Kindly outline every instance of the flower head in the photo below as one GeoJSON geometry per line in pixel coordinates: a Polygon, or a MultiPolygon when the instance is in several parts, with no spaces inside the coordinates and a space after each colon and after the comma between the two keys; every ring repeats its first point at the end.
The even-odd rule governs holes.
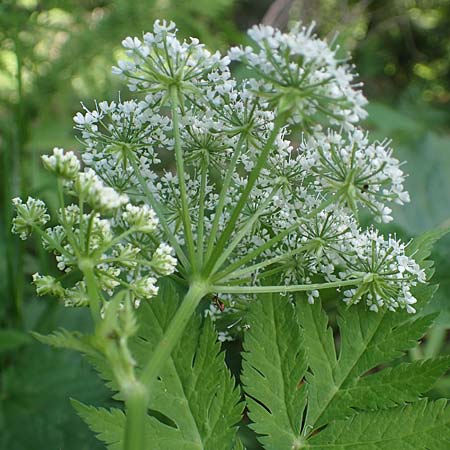
{"type": "Polygon", "coordinates": [[[320,39],[313,34],[313,26],[306,28],[296,24],[288,34],[268,26],[255,26],[247,32],[254,42],[254,47],[232,48],[229,53],[230,59],[241,61],[257,75],[254,85],[259,94],[274,104],[278,104],[281,110],[289,110],[294,115],[293,120],[310,125],[320,119],[337,126],[343,124],[350,126],[366,116],[364,107],[367,102],[354,79],[351,67],[337,57],[337,48],[331,48],[326,41],[320,39]]]}
{"type": "Polygon", "coordinates": [[[45,167],[48,170],[63,178],[71,180],[76,176],[80,169],[80,164],[78,159],[72,151],[67,152],[65,153],[63,149],[55,147],[51,156],[45,155],[42,156],[42,160],[45,167]]]}
{"type": "Polygon", "coordinates": [[[345,294],[347,302],[357,302],[364,298],[371,310],[377,311],[381,308],[386,307],[391,310],[404,307],[410,314],[416,312],[413,306],[417,301],[410,290],[419,283],[426,283],[425,273],[415,261],[405,253],[406,245],[391,235],[386,239],[375,230],[370,229],[352,241],[353,252],[344,257],[346,264],[346,271],[340,274],[342,278],[350,273],[354,276],[363,274],[364,278],[362,284],[356,289],[347,290],[345,294]]]}
{"type": "Polygon", "coordinates": [[[145,33],[143,39],[127,37],[122,43],[126,54],[130,59],[126,61],[119,61],[118,66],[113,68],[113,73],[121,75],[128,81],[128,86],[131,91],[143,91],[153,94],[155,99],[165,98],[172,87],[176,87],[178,92],[189,95],[199,91],[200,87],[210,83],[208,78],[212,73],[216,83],[219,77],[224,84],[229,77],[228,66],[229,58],[221,56],[219,52],[211,53],[196,38],[192,38],[188,41],[178,41],[176,34],[176,27],[173,22],[155,21],[153,28],[153,33],[145,33]]]}
{"type": "Polygon", "coordinates": [[[315,177],[314,181],[317,188],[335,195],[337,200],[351,207],[355,213],[359,205],[368,208],[378,221],[388,222],[392,220],[391,209],[385,205],[392,202],[402,204],[409,201],[409,194],[404,189],[405,174],[401,171],[399,160],[392,156],[392,151],[386,142],[369,143],[368,135],[357,129],[343,135],[331,130],[327,134],[319,133],[307,137],[301,145],[302,156],[301,165],[315,177]]]}

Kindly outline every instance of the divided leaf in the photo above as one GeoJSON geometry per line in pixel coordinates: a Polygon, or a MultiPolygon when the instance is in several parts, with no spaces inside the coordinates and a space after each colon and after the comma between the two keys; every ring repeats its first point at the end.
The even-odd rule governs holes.
{"type": "Polygon", "coordinates": [[[424,268],[428,279],[430,279],[434,272],[434,262],[426,259],[431,255],[432,248],[437,241],[450,232],[450,228],[447,224],[447,226],[428,231],[413,239],[408,245],[406,249],[406,253],[408,256],[412,256],[419,265],[424,268]]]}
{"type": "Polygon", "coordinates": [[[450,366],[450,357],[399,364],[372,373],[368,372],[399,357],[417,342],[430,326],[434,316],[428,316],[415,318],[398,312],[375,313],[364,310],[358,306],[341,311],[338,321],[341,339],[338,357],[327,315],[319,302],[311,305],[299,299],[296,312],[287,298],[279,295],[265,295],[255,304],[249,316],[250,329],[245,333],[243,377],[253,429],[260,435],[259,439],[267,450],[287,450],[304,448],[361,449],[445,449],[446,436],[450,436],[450,411],[441,403],[427,403],[419,399],[450,366]],[[422,413],[429,413],[425,424],[415,424],[422,413]],[[408,401],[414,405],[403,407],[408,401]],[[392,435],[397,440],[392,445],[392,435]]]}
{"type": "MultiPolygon", "coordinates": [[[[200,317],[194,316],[188,325],[185,332],[153,384],[146,427],[146,446],[160,450],[199,450],[204,449],[231,450],[235,439],[236,425],[240,420],[242,408],[239,391],[235,388],[234,381],[224,363],[224,355],[220,350],[220,344],[211,321],[207,319],[202,325],[200,317]]],[[[141,306],[139,310],[139,320],[141,325],[137,336],[130,345],[139,367],[143,366],[158,343],[176,311],[180,301],[179,296],[170,283],[163,283],[157,297],[147,304],[141,306]]],[[[104,409],[83,407],[78,405],[77,409],[88,424],[111,449],[119,450],[125,422],[124,413],[120,410],[108,411],[104,409]],[[110,421],[114,421],[114,426],[109,425],[110,421]]]]}
{"type": "Polygon", "coordinates": [[[306,403],[306,389],[302,381],[307,368],[302,332],[298,325],[294,307],[287,297],[269,294],[261,296],[252,306],[249,318],[250,327],[245,336],[243,371],[242,380],[245,387],[250,418],[255,422],[250,426],[261,436],[259,440],[263,443],[266,449],[277,450],[294,448],[300,438],[302,418],[306,403]]]}
{"type": "Polygon", "coordinates": [[[450,408],[446,400],[442,399],[434,402],[423,400],[407,406],[402,406],[374,412],[367,412],[356,415],[347,420],[342,420],[331,423],[325,430],[310,439],[304,449],[327,450],[446,450],[450,447],[450,408]]]}

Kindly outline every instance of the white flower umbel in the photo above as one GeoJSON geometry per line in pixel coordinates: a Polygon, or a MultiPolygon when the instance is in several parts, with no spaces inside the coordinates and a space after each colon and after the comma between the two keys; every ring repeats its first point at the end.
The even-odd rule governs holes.
{"type": "Polygon", "coordinates": [[[168,23],[156,21],[153,28],[153,33],[145,33],[142,39],[127,37],[122,43],[129,60],[119,62],[117,67],[113,67],[113,73],[121,75],[125,78],[131,91],[142,91],[154,94],[156,99],[162,98],[164,103],[168,98],[171,87],[175,85],[182,94],[195,95],[203,85],[218,81],[217,76],[224,82],[229,78],[228,64],[230,58],[221,56],[219,52],[211,53],[196,38],[192,38],[188,41],[179,41],[176,36],[176,25],[172,22],[168,23]],[[219,73],[212,81],[208,81],[208,74],[219,73]]]}
{"type": "Polygon", "coordinates": [[[331,48],[328,43],[313,34],[313,25],[308,28],[296,24],[288,34],[268,26],[255,26],[247,32],[254,42],[254,47],[235,47],[230,50],[229,55],[232,60],[241,61],[254,72],[254,89],[282,109],[289,109],[293,114],[292,120],[308,125],[317,125],[318,119],[336,125],[349,127],[367,115],[364,108],[367,102],[360,90],[360,85],[354,81],[353,67],[337,57],[338,46],[331,48]]]}
{"type": "MultiPolygon", "coordinates": [[[[255,48],[233,48],[228,55],[253,69],[254,78],[238,82],[230,75],[227,58],[209,52],[195,40],[178,41],[174,24],[156,22],[153,31],[142,39],[128,37],[123,43],[129,60],[115,69],[142,98],[120,103],[98,102],[94,110],[77,114],[74,119],[85,147],[82,159],[107,183],[146,205],[127,206],[122,218],[125,225],[151,231],[158,219],[165,239],[176,252],[181,277],[188,283],[195,279],[204,279],[211,292],[244,294],[261,291],[305,291],[312,302],[320,289],[360,286],[366,274],[353,275],[353,242],[361,238],[358,221],[358,208],[366,208],[378,220],[391,221],[390,203],[405,203],[409,197],[403,186],[405,177],[386,142],[374,143],[354,125],[366,115],[363,106],[367,103],[354,79],[353,68],[337,57],[337,50],[315,36],[311,29],[296,27],[287,34],[268,27],[254,27],[249,33],[255,43],[255,48]],[[293,123],[303,124],[303,137],[299,140],[287,126],[293,123]],[[322,128],[328,124],[345,131],[339,132],[322,128]],[[277,280],[278,286],[265,286],[271,278],[277,280]],[[149,217],[146,208],[151,208],[153,216],[149,217]],[[338,276],[346,272],[345,280],[338,276]]],[[[171,254],[166,263],[172,267],[171,254]]],[[[153,266],[158,272],[155,255],[153,266]]]]}
{"type": "Polygon", "coordinates": [[[363,281],[357,289],[346,290],[345,294],[347,303],[355,303],[364,298],[372,311],[377,311],[385,306],[392,311],[398,308],[406,308],[407,312],[412,313],[416,312],[413,306],[417,301],[411,292],[411,288],[426,281],[425,273],[413,259],[405,254],[405,244],[390,236],[386,239],[375,230],[369,230],[352,240],[353,252],[343,256],[347,264],[346,271],[340,273],[341,279],[350,276],[363,276],[363,281]]]}
{"type": "Polygon", "coordinates": [[[391,210],[385,203],[403,204],[410,201],[409,194],[403,188],[405,177],[398,160],[392,156],[392,151],[386,142],[381,142],[370,143],[367,134],[358,129],[345,134],[341,134],[330,130],[327,134],[319,133],[306,137],[300,147],[302,155],[300,165],[315,177],[316,188],[334,194],[337,200],[349,205],[356,214],[359,205],[368,208],[378,221],[388,222],[392,220],[391,210]]]}
{"type": "MultiPolygon", "coordinates": [[[[122,344],[137,328],[130,310],[158,293],[158,277],[170,275],[187,292],[161,338],[137,376],[133,369],[133,361],[125,346],[121,361],[128,361],[133,380],[126,379],[124,395],[130,414],[138,422],[147,411],[146,398],[126,398],[128,387],[136,385],[148,394],[164,363],[203,298],[224,298],[227,306],[217,308],[235,324],[242,322],[242,310],[252,305],[245,300],[257,293],[304,293],[305,301],[314,302],[323,290],[345,291],[348,304],[363,302],[372,310],[404,308],[413,314],[415,300],[411,288],[425,280],[424,272],[405,252],[405,245],[390,236],[387,240],[373,230],[361,231],[358,210],[364,207],[376,220],[391,220],[390,202],[403,203],[410,200],[403,187],[404,175],[386,142],[374,143],[355,126],[366,114],[363,108],[366,102],[355,79],[352,67],[337,57],[337,50],[312,34],[312,28],[295,27],[287,34],[269,27],[255,27],[249,33],[255,42],[254,48],[234,48],[226,57],[208,51],[197,39],[178,41],[174,23],[158,22],[143,38],[127,38],[122,42],[128,59],[112,70],[125,79],[136,98],[122,102],[100,102],[73,117],[82,143],[82,159],[88,167],[69,180],[57,168],[64,157],[58,152],[44,161],[58,176],[60,207],[57,226],[43,230],[48,217],[42,202],[31,200],[26,206],[17,200],[18,215],[12,227],[25,238],[32,229],[41,234],[45,247],[56,255],[59,269],[82,278],[75,285],[64,288],[63,302],[72,306],[89,305],[95,324],[115,324],[112,330],[122,344]],[[230,57],[251,69],[249,79],[236,80],[228,68],[230,57]],[[64,205],[64,193],[77,197],[77,205],[64,205]]],[[[52,293],[60,280],[35,279],[41,288],[52,293]]],[[[132,423],[125,431],[125,441],[134,440],[136,427],[132,423]]],[[[234,328],[221,329],[220,340],[228,340],[234,328]]]]}
{"type": "Polygon", "coordinates": [[[18,212],[13,222],[13,230],[23,238],[27,237],[32,230],[40,234],[45,248],[56,256],[58,268],[64,272],[80,272],[83,279],[71,286],[63,286],[60,280],[50,276],[34,275],[33,279],[38,295],[52,295],[60,298],[66,306],[90,306],[94,317],[99,318],[101,309],[120,291],[128,292],[130,300],[137,307],[143,299],[148,299],[157,294],[157,280],[162,275],[170,275],[175,271],[177,262],[171,255],[171,247],[158,241],[158,221],[153,210],[148,205],[136,206],[128,203],[129,199],[127,195],[117,193],[113,188],[105,185],[92,168],[72,175],[73,181],[67,182],[67,171],[59,170],[68,160],[71,167],[80,167],[79,161],[73,162],[74,155],[65,154],[58,149],[51,157],[44,158],[46,168],[58,175],[60,206],[57,217],[58,225],[44,229],[45,225],[50,218],[42,201],[29,198],[25,205],[18,199],[13,200],[18,212]],[[64,193],[75,195],[78,199],[78,204],[64,205],[64,193]],[[134,246],[135,242],[139,242],[139,247],[134,246]],[[101,217],[104,213],[109,217],[101,217]]]}
{"type": "Polygon", "coordinates": [[[49,156],[47,155],[43,155],[42,158],[43,163],[46,169],[50,171],[55,173],[56,175],[69,180],[74,179],[78,173],[80,169],[80,164],[78,159],[72,151],[66,152],[61,148],[54,147],[53,154],[49,156]]]}

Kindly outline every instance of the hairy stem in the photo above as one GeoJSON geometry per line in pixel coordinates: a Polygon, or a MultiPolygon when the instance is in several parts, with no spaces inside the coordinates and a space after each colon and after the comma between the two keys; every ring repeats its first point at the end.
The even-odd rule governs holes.
{"type": "Polygon", "coordinates": [[[96,323],[100,320],[100,313],[101,305],[100,298],[92,264],[90,260],[81,260],[79,264],[80,269],[82,272],[86,283],[87,291],[89,299],[89,305],[93,321],[96,323]]]}

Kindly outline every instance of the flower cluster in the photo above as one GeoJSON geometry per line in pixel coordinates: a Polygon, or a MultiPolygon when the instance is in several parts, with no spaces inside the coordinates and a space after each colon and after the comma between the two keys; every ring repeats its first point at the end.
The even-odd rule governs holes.
{"type": "Polygon", "coordinates": [[[132,303],[137,307],[142,300],[148,299],[156,295],[158,290],[157,283],[159,276],[170,275],[175,271],[177,261],[172,255],[172,248],[166,244],[159,242],[158,227],[159,223],[153,210],[145,204],[139,206],[130,204],[127,195],[118,193],[104,183],[92,169],[75,173],[74,168],[80,168],[80,163],[72,152],[64,153],[63,149],[55,149],[53,156],[43,156],[44,166],[66,181],[62,185],[66,193],[77,196],[77,204],[62,205],[57,215],[58,225],[51,227],[44,227],[50,218],[42,201],[29,198],[25,205],[18,199],[13,200],[18,213],[13,223],[13,231],[25,239],[31,231],[37,231],[41,236],[44,247],[55,255],[59,270],[73,275],[74,284],[64,287],[59,279],[48,275],[34,274],[33,279],[38,295],[51,295],[61,298],[66,306],[86,306],[90,303],[87,288],[87,272],[92,273],[97,285],[104,293],[104,305],[117,291],[125,289],[130,294],[132,303]]]}
{"type": "MultiPolygon", "coordinates": [[[[249,33],[256,47],[233,48],[226,57],[210,52],[196,40],[178,41],[174,23],[156,22],[152,33],[122,41],[129,59],[112,70],[124,78],[139,98],[134,100],[96,103],[93,110],[85,109],[73,118],[82,144],[82,158],[87,167],[80,173],[73,155],[58,150],[43,162],[63,180],[66,189],[92,208],[87,214],[80,205],[63,207],[59,213],[60,225],[45,230],[44,244],[57,255],[59,269],[70,272],[86,252],[95,259],[95,274],[104,292],[111,296],[119,286],[127,287],[138,302],[155,294],[157,277],[172,273],[177,264],[177,278],[189,284],[195,279],[206,280],[211,295],[219,291],[228,302],[224,312],[234,318],[238,307],[227,295],[252,293],[252,289],[285,292],[303,291],[311,303],[319,296],[320,289],[332,288],[344,293],[345,302],[354,303],[364,300],[371,310],[404,308],[414,313],[412,287],[425,281],[424,274],[411,257],[406,256],[404,244],[391,237],[385,239],[373,229],[363,230],[359,222],[359,210],[364,207],[376,221],[392,221],[390,204],[410,201],[404,186],[405,175],[387,142],[374,142],[358,128],[358,121],[365,117],[365,101],[351,66],[337,57],[337,50],[312,34],[312,28],[295,27],[287,34],[269,27],[254,27],[249,33]],[[230,60],[240,61],[251,69],[251,78],[236,81],[228,68],[230,60]],[[159,241],[160,235],[171,247],[159,241]]],[[[23,214],[14,224],[16,231],[26,235],[35,225],[49,220],[44,211],[23,214]]],[[[65,292],[68,304],[83,304],[84,279],[65,292]]],[[[40,292],[61,293],[62,287],[53,279],[35,276],[40,292]]],[[[223,314],[220,307],[214,316],[223,314]]]]}
{"type": "Polygon", "coordinates": [[[297,25],[287,34],[268,26],[259,25],[249,30],[248,34],[255,44],[255,48],[249,47],[233,47],[228,54],[232,60],[241,61],[255,73],[254,86],[260,95],[279,105],[281,109],[290,109],[298,121],[316,125],[320,119],[325,119],[328,124],[350,126],[366,116],[364,107],[367,102],[354,80],[351,66],[338,58],[337,54],[338,48],[331,48],[327,42],[316,37],[313,33],[313,26],[307,28],[297,25]]]}
{"type": "MultiPolygon", "coordinates": [[[[204,262],[199,269],[225,292],[227,283],[262,286],[273,276],[280,277],[282,285],[309,284],[319,280],[331,283],[354,283],[356,289],[347,289],[345,299],[352,292],[353,303],[364,297],[370,307],[406,308],[411,312],[414,300],[408,289],[424,279],[419,269],[404,276],[401,266],[404,246],[393,239],[384,240],[358,226],[358,210],[363,206],[379,221],[392,221],[390,203],[404,204],[410,199],[403,186],[405,176],[387,143],[372,143],[367,134],[357,128],[357,122],[366,115],[363,108],[366,101],[354,79],[353,68],[337,57],[337,50],[315,36],[310,28],[295,27],[287,34],[269,27],[255,27],[248,32],[256,47],[232,48],[227,57],[209,53],[197,40],[178,42],[174,24],[155,22],[153,33],[144,34],[144,39],[128,38],[122,42],[129,59],[112,70],[126,79],[131,90],[143,94],[143,100],[131,102],[132,108],[120,103],[99,103],[96,109],[76,116],[75,121],[86,147],[83,159],[112,186],[119,186],[115,179],[120,178],[130,197],[145,198],[152,206],[157,205],[158,216],[177,248],[177,254],[188,274],[199,260],[204,262]],[[380,254],[390,255],[390,272],[401,274],[394,283],[390,276],[369,263],[374,239],[380,254]],[[237,83],[227,67],[229,60],[241,61],[252,70],[253,77],[237,83]],[[302,134],[297,136],[293,123],[302,124],[302,134]],[[123,164],[117,177],[118,161],[129,161],[127,169],[123,164]],[[167,163],[175,156],[175,164],[167,163]]],[[[320,294],[316,288],[307,292],[310,302],[320,294]]]]}
{"type": "MultiPolygon", "coordinates": [[[[376,311],[385,306],[392,311],[400,307],[405,308],[410,313],[417,312],[413,306],[418,301],[411,292],[411,288],[426,281],[425,273],[415,261],[405,253],[405,244],[390,236],[386,239],[375,230],[369,230],[358,239],[353,240],[354,251],[347,256],[342,256],[346,261],[347,270],[355,274],[364,274],[364,279],[359,288],[345,291],[346,302],[351,303],[357,302],[364,298],[372,311],[376,311]]],[[[343,278],[347,274],[341,274],[343,278]]]]}
{"type": "Polygon", "coordinates": [[[16,217],[12,220],[12,232],[19,235],[22,240],[27,239],[34,229],[42,227],[49,221],[50,217],[47,211],[46,205],[41,200],[28,197],[27,202],[24,204],[20,198],[13,198],[13,204],[16,209],[17,213],[16,217]]]}
{"type": "Polygon", "coordinates": [[[195,38],[191,38],[189,42],[185,41],[181,42],[176,38],[176,27],[173,22],[155,21],[152,33],[145,33],[143,39],[127,37],[122,43],[130,60],[119,61],[118,67],[113,67],[113,73],[124,76],[131,91],[143,91],[156,94],[156,98],[160,99],[162,95],[166,94],[174,84],[185,94],[196,94],[201,86],[215,81],[214,72],[224,70],[228,73],[229,58],[221,56],[219,52],[212,54],[195,38]]]}
{"type": "Polygon", "coordinates": [[[398,160],[392,156],[392,151],[385,142],[370,143],[367,135],[357,129],[343,136],[339,133],[331,130],[326,134],[318,133],[307,137],[300,147],[302,152],[301,166],[315,175],[319,189],[335,193],[338,199],[352,208],[355,213],[359,204],[368,208],[377,220],[384,222],[392,221],[391,210],[385,203],[392,202],[402,205],[410,200],[409,195],[404,189],[403,185],[405,177],[398,160]]]}

